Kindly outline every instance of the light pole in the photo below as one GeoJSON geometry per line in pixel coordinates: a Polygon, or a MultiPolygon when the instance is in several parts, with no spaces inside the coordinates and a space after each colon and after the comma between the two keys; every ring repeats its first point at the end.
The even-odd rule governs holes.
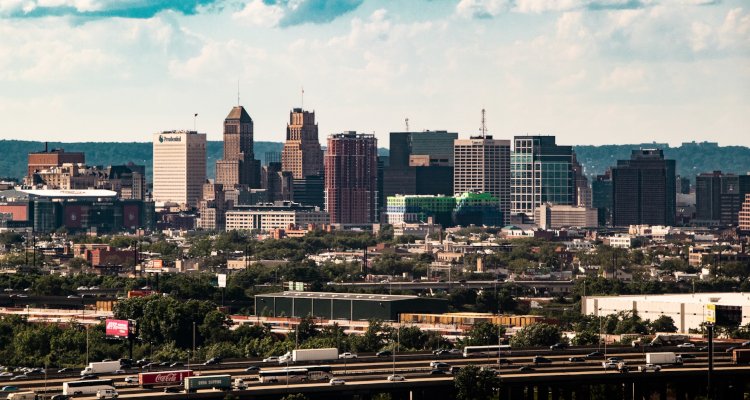
{"type": "Polygon", "coordinates": [[[86,325],[86,363],[88,366],[89,362],[89,327],[90,326],[86,325]]]}

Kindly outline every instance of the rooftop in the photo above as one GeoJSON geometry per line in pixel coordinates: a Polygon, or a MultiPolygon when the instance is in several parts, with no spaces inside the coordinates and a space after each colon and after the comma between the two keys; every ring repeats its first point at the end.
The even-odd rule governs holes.
{"type": "Polygon", "coordinates": [[[243,106],[234,106],[226,118],[226,120],[240,120],[240,122],[252,122],[252,119],[246,111],[243,106]]]}
{"type": "Polygon", "coordinates": [[[72,198],[81,198],[104,197],[117,197],[117,192],[108,190],[98,189],[74,190],[61,190],[39,189],[20,189],[19,191],[33,196],[40,197],[72,198]]]}
{"type": "Polygon", "coordinates": [[[309,292],[285,291],[283,292],[260,294],[255,297],[278,297],[293,298],[316,299],[321,299],[330,300],[334,299],[341,300],[354,300],[369,301],[373,300],[382,301],[392,301],[409,300],[421,298],[417,296],[399,295],[369,294],[365,293],[343,293],[321,292],[309,292]]]}
{"type": "Polygon", "coordinates": [[[719,293],[701,293],[646,295],[629,295],[607,296],[587,296],[587,299],[608,299],[617,298],[626,301],[644,301],[674,303],[710,303],[722,305],[733,305],[733,306],[750,304],[750,293],[734,292],[721,292],[719,293]]]}

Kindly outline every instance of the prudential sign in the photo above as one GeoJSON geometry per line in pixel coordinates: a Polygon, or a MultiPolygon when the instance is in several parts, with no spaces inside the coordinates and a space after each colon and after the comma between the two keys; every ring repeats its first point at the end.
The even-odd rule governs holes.
{"type": "Polygon", "coordinates": [[[169,142],[181,142],[181,138],[182,139],[180,136],[176,136],[176,137],[160,135],[159,137],[159,141],[160,143],[169,142]]]}

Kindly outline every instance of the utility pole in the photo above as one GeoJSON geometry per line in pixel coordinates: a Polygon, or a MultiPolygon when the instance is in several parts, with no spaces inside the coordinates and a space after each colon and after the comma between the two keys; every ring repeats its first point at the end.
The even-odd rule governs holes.
{"type": "Polygon", "coordinates": [[[713,400],[714,398],[712,383],[713,373],[713,368],[714,348],[713,344],[714,332],[714,324],[709,322],[706,326],[708,335],[708,382],[707,386],[708,396],[707,396],[709,400],[713,400]]]}

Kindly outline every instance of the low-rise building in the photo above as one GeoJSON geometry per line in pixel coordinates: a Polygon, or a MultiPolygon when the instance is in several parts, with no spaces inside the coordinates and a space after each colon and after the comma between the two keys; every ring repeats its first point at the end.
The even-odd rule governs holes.
{"type": "Polygon", "coordinates": [[[234,210],[226,212],[226,230],[258,230],[262,232],[269,232],[273,230],[286,228],[290,226],[307,226],[309,225],[320,226],[327,224],[329,218],[328,213],[313,206],[305,206],[292,202],[285,201],[281,202],[268,203],[249,206],[237,206],[234,210]]]}
{"type": "Polygon", "coordinates": [[[598,223],[597,219],[598,217],[597,210],[593,208],[568,205],[562,205],[545,203],[538,206],[534,211],[534,219],[538,226],[543,229],[555,229],[571,227],[596,227],[598,223]]]}

